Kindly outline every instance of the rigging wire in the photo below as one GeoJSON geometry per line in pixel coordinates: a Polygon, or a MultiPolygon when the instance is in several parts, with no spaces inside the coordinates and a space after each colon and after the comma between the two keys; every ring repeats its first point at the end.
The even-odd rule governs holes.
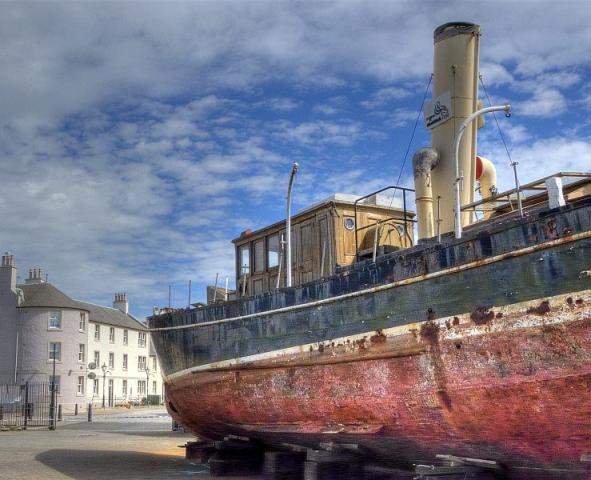
{"type": "MultiPolygon", "coordinates": [[[[428,92],[433,78],[433,74],[431,74],[428,81],[422,100],[421,105],[417,113],[417,114],[410,139],[404,156],[403,163],[400,170],[395,186],[398,187],[404,170],[405,165],[407,161],[409,152],[415,135],[418,124],[428,92]]],[[[397,191],[395,190],[392,196],[390,203],[390,207],[391,207],[397,191]]]]}
{"type": "MultiPolygon", "coordinates": [[[[513,161],[510,154],[505,138],[499,123],[495,112],[491,112],[493,113],[493,117],[497,126],[500,136],[509,160],[510,165],[513,165],[513,161]]],[[[489,106],[493,106],[492,105],[491,99],[485,86],[483,81],[482,74],[479,74],[479,79],[489,104],[489,106]]]]}

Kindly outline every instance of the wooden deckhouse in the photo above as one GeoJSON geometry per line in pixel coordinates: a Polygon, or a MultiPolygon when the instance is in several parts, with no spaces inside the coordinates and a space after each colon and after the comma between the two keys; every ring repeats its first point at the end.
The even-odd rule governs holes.
{"type": "MultiPolygon", "coordinates": [[[[413,245],[413,223],[414,213],[393,205],[390,196],[375,194],[368,197],[359,197],[348,194],[335,194],[330,197],[307,208],[292,217],[292,285],[298,285],[334,274],[338,267],[348,265],[361,258],[370,258],[413,245]]],[[[285,230],[286,220],[274,224],[255,231],[246,230],[234,241],[236,256],[236,295],[240,297],[260,294],[285,286],[285,230]]]]}

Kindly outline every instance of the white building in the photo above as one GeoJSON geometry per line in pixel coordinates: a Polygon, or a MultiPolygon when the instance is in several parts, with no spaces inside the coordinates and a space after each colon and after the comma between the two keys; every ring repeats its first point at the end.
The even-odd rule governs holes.
{"type": "Polygon", "coordinates": [[[112,405],[150,401],[162,401],[163,388],[159,364],[152,347],[147,327],[128,313],[127,294],[117,293],[112,308],[74,300],[43,279],[41,271],[37,269],[31,270],[25,284],[16,285],[16,269],[13,256],[4,255],[0,267],[0,322],[3,334],[0,338],[0,383],[52,382],[54,366],[57,389],[57,402],[67,407],[90,403],[112,405]]]}

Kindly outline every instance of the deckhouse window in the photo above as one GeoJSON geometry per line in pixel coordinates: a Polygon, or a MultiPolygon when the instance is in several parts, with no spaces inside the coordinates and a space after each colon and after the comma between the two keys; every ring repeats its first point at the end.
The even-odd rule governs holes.
{"type": "Polygon", "coordinates": [[[240,247],[240,276],[246,275],[250,273],[250,253],[248,244],[240,247]]]}
{"type": "Polygon", "coordinates": [[[264,239],[260,239],[254,243],[254,273],[261,273],[264,269],[264,239]]]}
{"type": "Polygon", "coordinates": [[[268,237],[268,249],[267,258],[268,268],[276,267],[279,265],[280,251],[280,247],[279,234],[276,234],[268,237]]]}

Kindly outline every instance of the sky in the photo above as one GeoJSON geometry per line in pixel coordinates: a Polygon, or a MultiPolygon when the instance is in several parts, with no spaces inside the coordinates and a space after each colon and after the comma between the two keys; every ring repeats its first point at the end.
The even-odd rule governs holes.
{"type": "MultiPolygon", "coordinates": [[[[205,285],[234,274],[234,250],[230,241],[247,228],[256,229],[284,218],[286,185],[293,161],[301,165],[294,189],[294,211],[337,192],[363,194],[396,182],[412,187],[411,158],[416,149],[429,145],[430,138],[421,118],[411,143],[411,137],[432,69],[433,30],[442,23],[459,20],[481,24],[481,74],[493,104],[509,101],[513,106],[512,118],[498,117],[512,159],[517,161],[522,183],[562,170],[591,171],[591,4],[587,1],[344,1],[332,2],[264,1],[122,2],[0,1],[0,250],[14,253],[22,282],[32,266],[44,269],[50,282],[74,298],[110,306],[115,292],[128,292],[131,313],[141,318],[168,302],[168,285],[172,286],[172,306],[187,306],[189,280],[193,281],[192,301],[205,298],[205,285]]],[[[479,153],[496,162],[500,190],[513,187],[508,157],[493,120],[479,131],[479,153]]]]}

